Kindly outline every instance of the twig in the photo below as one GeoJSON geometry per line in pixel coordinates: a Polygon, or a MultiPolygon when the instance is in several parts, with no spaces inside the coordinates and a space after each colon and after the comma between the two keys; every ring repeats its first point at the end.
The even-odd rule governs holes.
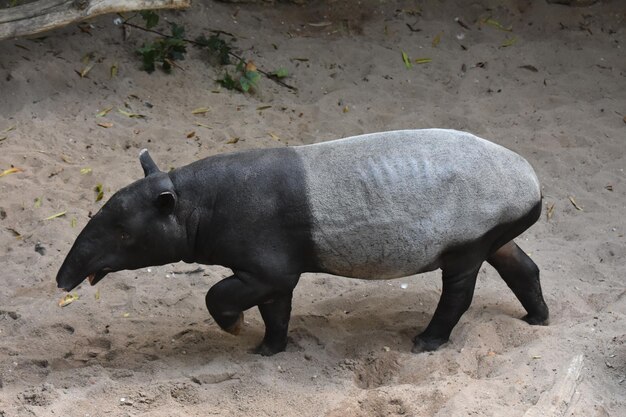
{"type": "MultiPolygon", "coordinates": [[[[131,27],[147,32],[153,33],[166,38],[174,38],[173,36],[151,29],[146,28],[129,22],[128,20],[132,19],[134,16],[122,22],[123,25],[131,27]]],[[[276,76],[261,69],[257,67],[257,71],[276,83],[281,85],[293,91],[297,91],[297,88],[286,83],[281,80],[276,76]]],[[[182,38],[182,40],[191,44],[204,47],[204,44],[187,38],[182,38]]],[[[228,51],[228,54],[233,57],[244,63],[246,62],[244,58],[236,54],[231,51],[228,51]]],[[[217,30],[210,30],[211,32],[220,34],[220,33],[231,35],[226,32],[217,30]]]]}

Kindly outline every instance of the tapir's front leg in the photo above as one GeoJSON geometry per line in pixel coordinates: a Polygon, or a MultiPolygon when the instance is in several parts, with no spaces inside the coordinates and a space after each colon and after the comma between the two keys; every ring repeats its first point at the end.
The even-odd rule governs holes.
{"type": "Polygon", "coordinates": [[[222,329],[232,334],[238,334],[243,322],[243,312],[257,304],[266,326],[265,336],[262,343],[253,352],[268,356],[284,350],[286,346],[288,325],[290,316],[292,292],[300,276],[291,277],[278,274],[269,279],[243,272],[237,272],[232,276],[224,279],[213,286],[206,295],[206,305],[211,315],[222,329]]]}

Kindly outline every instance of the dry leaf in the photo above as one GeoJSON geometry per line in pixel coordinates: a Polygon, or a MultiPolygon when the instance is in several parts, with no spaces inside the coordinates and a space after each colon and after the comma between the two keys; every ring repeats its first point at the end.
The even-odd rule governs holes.
{"type": "Polygon", "coordinates": [[[86,167],[88,168],[83,168],[80,170],[80,174],[83,175],[84,175],[88,174],[92,172],[92,168],[86,167]]]}
{"type": "Polygon", "coordinates": [[[345,113],[349,112],[350,108],[349,110],[349,106],[345,105],[347,106],[344,106],[343,110],[342,108],[343,113],[345,113]]]}
{"type": "Polygon", "coordinates": [[[196,132],[194,131],[192,131],[186,134],[187,139],[188,138],[193,138],[196,134],[196,132]]]}
{"type": "Polygon", "coordinates": [[[249,61],[246,63],[245,70],[247,72],[253,72],[257,71],[257,68],[253,62],[254,61],[249,61]]]}
{"type": "Polygon", "coordinates": [[[95,295],[94,293],[94,297],[96,300],[100,300],[100,293],[99,289],[97,289],[95,295]]]}
{"type": "Polygon", "coordinates": [[[432,48],[437,47],[441,40],[441,37],[443,33],[443,32],[444,31],[440,32],[433,38],[432,43],[432,48]]]}
{"type": "Polygon", "coordinates": [[[201,127],[207,128],[208,129],[212,129],[212,127],[208,125],[201,123],[194,123],[194,125],[201,127]]]}
{"type": "Polygon", "coordinates": [[[5,130],[0,131],[0,133],[7,133],[11,131],[16,129],[16,125],[11,125],[13,126],[8,126],[10,127],[3,129],[5,130]]]}
{"type": "Polygon", "coordinates": [[[85,78],[95,65],[95,62],[91,62],[93,63],[90,63],[84,68],[80,71],[77,71],[81,78],[85,78]]]}
{"type": "Polygon", "coordinates": [[[512,30],[512,26],[506,27],[494,19],[488,18],[482,21],[485,23],[500,30],[511,32],[512,30]]]}
{"type": "Polygon", "coordinates": [[[271,132],[268,132],[271,138],[278,141],[280,140],[279,136],[278,136],[275,134],[271,132]]]}
{"type": "Polygon", "coordinates": [[[515,44],[517,40],[517,39],[515,36],[511,38],[507,38],[501,45],[501,47],[509,47],[515,44]]]}
{"type": "Polygon", "coordinates": [[[76,218],[72,218],[71,221],[71,226],[72,228],[76,227],[77,223],[77,222],[76,218]]]}
{"type": "Polygon", "coordinates": [[[528,70],[532,72],[538,72],[538,70],[535,66],[531,65],[523,65],[519,67],[519,68],[528,70]]]}
{"type": "Polygon", "coordinates": [[[487,356],[494,357],[492,356],[496,356],[496,352],[493,351],[489,351],[487,354],[487,356]]]}
{"type": "Polygon", "coordinates": [[[104,128],[109,128],[113,127],[113,123],[109,122],[98,122],[97,125],[104,128]]]}
{"type": "Polygon", "coordinates": [[[552,203],[552,204],[548,206],[546,214],[548,222],[551,218],[552,218],[555,207],[555,203],[552,203]]]}
{"type": "Polygon", "coordinates": [[[103,188],[102,184],[97,184],[94,188],[95,193],[96,191],[96,196],[95,201],[97,202],[103,199],[103,188]]]}
{"type": "Polygon", "coordinates": [[[423,64],[432,62],[432,59],[430,58],[418,58],[413,61],[417,64],[423,64]]]}
{"type": "Polygon", "coordinates": [[[267,105],[265,106],[256,107],[258,108],[255,110],[260,111],[265,110],[270,108],[273,106],[269,105],[267,105]]]}
{"type": "Polygon", "coordinates": [[[118,112],[130,118],[144,118],[147,116],[140,114],[128,112],[120,108],[118,108],[118,112]]]}
{"type": "Polygon", "coordinates": [[[118,67],[117,63],[115,63],[111,65],[110,70],[110,78],[113,78],[117,76],[118,72],[118,67]]]}
{"type": "Polygon", "coordinates": [[[65,215],[67,212],[68,211],[64,211],[57,213],[43,219],[44,220],[51,220],[60,217],[65,216],[65,215]]]}
{"type": "Polygon", "coordinates": [[[96,114],[96,117],[103,117],[109,113],[113,108],[114,107],[109,107],[102,110],[96,114]]]}
{"type": "Polygon", "coordinates": [[[540,355],[535,355],[531,357],[533,358],[531,359],[537,360],[542,358],[542,356],[540,355]]]}
{"type": "Polygon", "coordinates": [[[23,170],[19,168],[15,167],[13,167],[3,171],[0,173],[0,177],[2,177],[11,174],[21,172],[23,172],[23,170]]]}
{"type": "Polygon", "coordinates": [[[612,192],[613,190],[613,186],[611,185],[606,185],[604,188],[607,190],[612,192]]]}
{"type": "Polygon", "coordinates": [[[402,52],[402,59],[404,63],[406,68],[409,69],[412,67],[408,54],[403,51],[402,52]]]}
{"type": "Polygon", "coordinates": [[[67,163],[72,163],[71,157],[70,159],[67,155],[61,154],[60,156],[63,161],[67,163]]]}
{"type": "Polygon", "coordinates": [[[123,313],[122,317],[127,318],[130,316],[130,313],[126,312],[127,313],[123,313]]]}
{"type": "Polygon", "coordinates": [[[316,27],[323,27],[332,25],[332,22],[326,21],[322,21],[324,22],[312,23],[308,23],[309,26],[316,27]]]}
{"type": "Polygon", "coordinates": [[[573,196],[570,196],[568,197],[570,201],[577,210],[582,211],[584,210],[576,203],[576,202],[573,196]]]}
{"type": "Polygon", "coordinates": [[[22,235],[16,229],[12,228],[7,228],[17,239],[21,239],[22,235]]]}
{"type": "Polygon", "coordinates": [[[67,293],[58,303],[59,307],[64,307],[79,299],[79,297],[77,294],[67,293]]]}
{"type": "Polygon", "coordinates": [[[42,201],[41,197],[37,197],[35,200],[34,205],[35,208],[37,208],[41,207],[42,201]]]}
{"type": "Polygon", "coordinates": [[[230,139],[225,143],[228,144],[235,144],[239,141],[239,137],[234,137],[230,139]]]}
{"type": "Polygon", "coordinates": [[[195,115],[196,114],[204,114],[210,111],[210,109],[206,107],[200,107],[200,108],[193,109],[191,113],[195,115]]]}

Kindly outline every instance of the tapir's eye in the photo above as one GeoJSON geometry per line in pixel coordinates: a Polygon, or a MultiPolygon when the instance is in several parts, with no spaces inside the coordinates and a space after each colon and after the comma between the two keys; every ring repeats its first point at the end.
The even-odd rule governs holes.
{"type": "Polygon", "coordinates": [[[130,238],[130,234],[124,231],[120,231],[120,239],[123,240],[128,240],[130,238]]]}

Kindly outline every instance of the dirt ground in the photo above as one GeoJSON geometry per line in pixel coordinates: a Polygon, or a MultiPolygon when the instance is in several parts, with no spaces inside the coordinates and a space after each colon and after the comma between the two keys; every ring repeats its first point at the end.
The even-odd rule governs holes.
{"type": "Polygon", "coordinates": [[[132,29],[126,41],[110,15],[92,20],[88,33],[73,25],[45,34],[44,38],[0,41],[0,173],[15,166],[21,171],[0,177],[0,416],[470,416],[558,415],[575,416],[626,416],[626,74],[626,6],[618,0],[582,7],[549,5],[544,1],[323,1],[308,4],[243,5],[195,1],[190,11],[160,13],[162,18],[184,25],[190,38],[215,28],[237,35],[236,50],[266,71],[287,68],[296,93],[264,78],[256,95],[227,91],[216,84],[224,69],[208,64],[205,53],[192,48],[172,74],[143,72],[134,50],[154,36],[132,29]],[[248,353],[261,339],[264,327],[256,309],[247,312],[245,328],[237,338],[219,330],[204,306],[205,291],[230,272],[218,266],[177,264],[111,274],[94,287],[84,284],[75,291],[81,298],[63,309],[57,304],[62,295],[53,278],[79,231],[114,191],[142,176],[137,152],[146,146],[162,168],[181,166],[205,156],[242,149],[299,145],[375,131],[431,127],[463,129],[515,150],[530,161],[541,179],[545,205],[541,220],[517,240],[541,268],[544,293],[551,310],[551,325],[533,328],[519,319],[525,312],[492,267],[483,266],[472,305],[453,332],[450,342],[432,354],[410,354],[411,338],[428,324],[442,288],[439,272],[389,281],[360,281],[325,275],[305,274],[296,290],[287,351],[268,358],[248,353]],[[92,52],[95,65],[83,79],[78,73],[86,67],[82,57],[92,52]],[[96,203],[96,184],[103,184],[104,199],[96,203]],[[402,61],[403,50],[413,62],[410,69],[402,61]],[[117,109],[146,116],[131,119],[117,109]],[[191,114],[202,106],[206,113],[191,114]]]}

